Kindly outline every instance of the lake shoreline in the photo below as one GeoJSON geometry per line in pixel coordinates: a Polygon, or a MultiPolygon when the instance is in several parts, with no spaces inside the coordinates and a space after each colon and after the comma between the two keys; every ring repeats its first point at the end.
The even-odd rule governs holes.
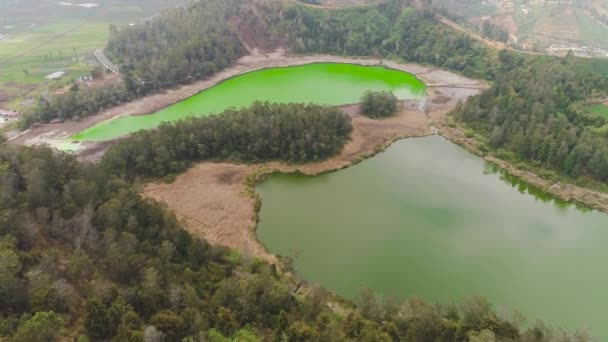
{"type": "MultiPolygon", "coordinates": [[[[289,173],[296,172],[311,175],[333,172],[352,166],[383,151],[395,142],[406,138],[428,136],[436,133],[436,128],[459,103],[487,88],[485,82],[468,79],[446,71],[434,69],[426,69],[422,76],[427,84],[426,100],[408,100],[400,101],[400,110],[397,116],[380,120],[371,119],[361,115],[359,105],[347,105],[339,107],[352,118],[353,130],[350,140],[339,154],[322,161],[297,165],[275,162],[249,165],[211,162],[199,163],[177,177],[173,184],[151,183],[146,185],[143,190],[144,195],[163,203],[180,218],[189,232],[206,239],[211,243],[230,247],[252,257],[257,257],[279,265],[279,259],[267,250],[257,237],[257,214],[262,202],[255,191],[255,186],[268,175],[276,172],[289,173]],[[437,78],[454,81],[454,87],[438,82],[437,78]]],[[[399,64],[387,65],[400,71],[399,64]]]]}
{"type": "MultiPolygon", "coordinates": [[[[470,79],[442,69],[409,63],[400,63],[388,60],[360,57],[348,57],[328,55],[289,55],[283,49],[269,54],[262,54],[258,53],[247,55],[239,59],[234,65],[219,72],[206,79],[151,95],[114,107],[105,110],[97,114],[80,119],[54,123],[37,124],[10,140],[10,144],[30,146],[44,144],[54,147],[64,146],[67,139],[76,134],[101,122],[124,116],[151,114],[186,99],[236,76],[264,69],[294,66],[318,63],[340,63],[367,66],[380,66],[409,73],[426,84],[426,86],[440,92],[449,89],[456,92],[470,93],[476,90],[485,88],[485,83],[470,79]]],[[[77,153],[81,160],[98,161],[112,143],[120,138],[113,140],[101,142],[81,142],[77,153]]]]}
{"type": "Polygon", "coordinates": [[[536,173],[522,169],[511,162],[501,159],[490,153],[484,153],[477,147],[479,143],[476,139],[466,137],[463,129],[457,126],[451,127],[444,123],[438,133],[448,140],[458,145],[472,153],[497,166],[511,175],[541,190],[554,197],[558,198],[567,202],[576,204],[606,213],[608,213],[608,194],[579,186],[569,183],[552,181],[544,178],[536,173]]]}

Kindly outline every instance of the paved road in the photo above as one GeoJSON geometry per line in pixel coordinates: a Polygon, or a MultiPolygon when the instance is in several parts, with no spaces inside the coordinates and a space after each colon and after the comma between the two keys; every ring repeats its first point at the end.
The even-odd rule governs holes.
{"type": "Polygon", "coordinates": [[[119,67],[111,62],[105,55],[103,51],[103,49],[96,49],[94,52],[94,56],[98,59],[101,64],[108,69],[117,74],[120,74],[119,67]]]}

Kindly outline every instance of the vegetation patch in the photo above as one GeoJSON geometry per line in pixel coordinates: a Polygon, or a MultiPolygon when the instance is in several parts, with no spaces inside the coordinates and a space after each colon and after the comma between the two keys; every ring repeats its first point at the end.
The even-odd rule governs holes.
{"type": "Polygon", "coordinates": [[[592,105],[586,107],[585,110],[590,113],[604,118],[608,120],[608,105],[604,103],[601,103],[592,105]]]}
{"type": "Polygon", "coordinates": [[[363,114],[371,118],[383,118],[392,116],[396,114],[398,105],[398,100],[392,92],[384,91],[368,91],[361,97],[361,108],[363,114]]]}
{"type": "Polygon", "coordinates": [[[208,159],[216,159],[251,162],[277,160],[298,163],[323,159],[339,152],[349,138],[352,130],[351,119],[337,108],[314,105],[292,104],[274,104],[258,102],[247,108],[238,110],[230,109],[222,114],[203,118],[191,118],[180,121],[175,124],[163,124],[156,130],[139,132],[109,150],[102,161],[113,172],[132,179],[138,176],[149,177],[162,177],[185,170],[193,162],[208,159]]]}

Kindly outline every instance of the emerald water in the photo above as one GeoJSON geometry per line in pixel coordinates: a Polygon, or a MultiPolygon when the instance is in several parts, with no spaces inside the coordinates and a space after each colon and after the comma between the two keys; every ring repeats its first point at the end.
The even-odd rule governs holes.
{"type": "Polygon", "coordinates": [[[425,85],[411,74],[378,66],[365,66],[349,64],[327,63],[319,63],[298,66],[266,69],[248,73],[229,79],[196,95],[149,115],[120,117],[102,122],[73,136],[72,139],[79,141],[103,141],[113,139],[141,129],[151,129],[163,122],[174,121],[191,116],[204,116],[214,113],[219,113],[231,107],[240,107],[249,105],[255,101],[267,101],[279,103],[296,102],[304,103],[313,102],[318,104],[337,105],[356,103],[366,90],[392,90],[399,99],[419,98],[424,95],[425,85]]]}
{"type": "Polygon", "coordinates": [[[608,340],[608,326],[606,320],[608,273],[605,268],[608,257],[608,216],[559,201],[506,175],[477,157],[438,136],[401,140],[383,153],[345,170],[313,177],[294,174],[274,174],[256,188],[262,199],[258,237],[273,253],[295,257],[295,266],[300,276],[309,281],[317,282],[342,295],[352,298],[365,286],[380,294],[406,297],[419,296],[430,302],[450,303],[475,296],[483,296],[489,299],[499,311],[517,309],[532,323],[537,319],[568,329],[587,329],[602,340],[608,340]]]}

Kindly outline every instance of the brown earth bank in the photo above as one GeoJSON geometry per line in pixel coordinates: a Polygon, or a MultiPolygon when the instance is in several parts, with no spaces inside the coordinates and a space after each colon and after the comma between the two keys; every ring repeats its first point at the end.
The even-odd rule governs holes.
{"type": "Polygon", "coordinates": [[[155,183],[145,185],[144,194],[166,204],[184,223],[189,232],[206,239],[212,243],[234,248],[249,256],[261,258],[273,263],[277,263],[277,258],[266,250],[256,237],[255,230],[260,202],[252,187],[266,175],[275,172],[297,172],[312,175],[339,170],[352,165],[383,150],[393,142],[402,138],[425,136],[436,132],[435,125],[440,124],[457,103],[481,91],[487,85],[444,71],[422,68],[418,75],[433,84],[429,75],[434,75],[435,85],[428,88],[426,100],[401,101],[398,114],[390,119],[374,120],[361,115],[359,105],[341,106],[342,110],[352,117],[353,131],[350,140],[339,154],[324,161],[301,164],[290,164],[275,162],[247,165],[226,163],[204,162],[193,167],[181,175],[171,184],[155,183]],[[438,83],[435,79],[441,79],[445,84],[438,83]]]}
{"type": "MultiPolygon", "coordinates": [[[[227,79],[249,72],[266,68],[291,66],[325,62],[336,63],[347,63],[365,65],[381,65],[414,74],[434,90],[445,93],[444,95],[454,97],[468,96],[483,88],[483,84],[443,70],[414,64],[406,64],[371,58],[354,58],[326,55],[287,55],[284,50],[278,50],[272,53],[264,54],[255,52],[240,59],[235,65],[220,72],[207,79],[148,96],[108,109],[97,114],[80,119],[61,122],[35,125],[21,134],[16,135],[9,143],[29,146],[45,144],[55,147],[63,145],[69,137],[102,121],[121,116],[149,114],[194,95],[227,79]]],[[[101,143],[84,142],[80,144],[79,155],[99,157],[105,150],[100,147],[106,148],[110,146],[107,142],[101,143]]]]}

